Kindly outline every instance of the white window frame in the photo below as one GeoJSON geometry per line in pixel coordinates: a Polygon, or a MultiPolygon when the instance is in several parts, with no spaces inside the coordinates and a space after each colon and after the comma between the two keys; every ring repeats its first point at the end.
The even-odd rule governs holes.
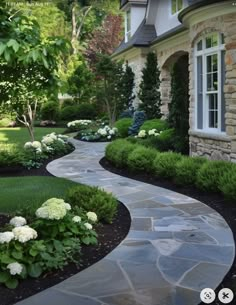
{"type": "Polygon", "coordinates": [[[182,0],[182,6],[180,9],[178,6],[178,0],[176,0],[176,11],[174,12],[173,13],[172,8],[173,0],[170,0],[170,7],[171,15],[173,16],[178,14],[184,7],[184,0],[182,0]]]}
{"type": "Polygon", "coordinates": [[[130,40],[131,36],[131,10],[130,8],[126,11],[125,18],[125,42],[128,42],[130,40]],[[130,16],[130,28],[128,31],[128,13],[130,16]]]}
{"type": "Polygon", "coordinates": [[[222,111],[222,76],[221,69],[222,57],[222,53],[225,49],[225,44],[221,43],[222,37],[222,33],[213,32],[201,37],[201,38],[196,41],[194,51],[194,74],[195,82],[194,80],[195,86],[195,95],[194,93],[195,101],[195,125],[194,127],[196,131],[209,133],[226,134],[222,129],[222,123],[221,119],[222,111]],[[217,90],[213,91],[207,91],[207,64],[206,60],[207,56],[217,54],[218,62],[218,66],[217,70],[218,74],[218,86],[217,90]],[[200,56],[202,56],[203,88],[202,87],[203,111],[203,119],[202,117],[203,125],[202,129],[197,128],[198,116],[198,80],[197,58],[200,56]],[[217,94],[218,107],[218,124],[217,128],[209,128],[209,94],[213,94],[217,94]],[[206,48],[206,38],[214,34],[218,34],[218,45],[210,48],[206,48]],[[202,40],[202,50],[197,50],[197,44],[202,40]]]}

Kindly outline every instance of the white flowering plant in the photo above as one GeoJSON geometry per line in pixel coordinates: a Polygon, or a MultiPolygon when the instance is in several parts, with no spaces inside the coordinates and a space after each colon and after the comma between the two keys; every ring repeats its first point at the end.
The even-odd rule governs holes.
{"type": "Polygon", "coordinates": [[[137,136],[135,137],[140,138],[155,137],[161,136],[159,135],[163,132],[162,131],[158,132],[157,129],[152,129],[147,131],[145,130],[140,130],[137,136]]]}
{"type": "Polygon", "coordinates": [[[68,129],[71,131],[79,131],[85,129],[86,129],[94,122],[91,120],[76,120],[69,122],[67,125],[68,129]]]}
{"type": "Polygon", "coordinates": [[[101,127],[96,130],[86,130],[81,132],[80,135],[81,140],[88,141],[110,141],[117,137],[118,133],[118,129],[114,127],[112,128],[107,125],[102,127],[101,127]]]}
{"type": "Polygon", "coordinates": [[[40,276],[43,272],[47,272],[53,269],[61,269],[69,262],[74,262],[78,263],[77,259],[82,244],[89,245],[97,243],[97,235],[93,228],[97,221],[97,216],[95,212],[90,211],[86,213],[76,207],[72,208],[70,204],[59,198],[50,198],[41,205],[35,212],[35,218],[32,218],[30,222],[25,218],[18,215],[10,219],[9,224],[0,231],[0,282],[10,289],[16,288],[20,280],[30,277],[36,278],[40,276]]]}

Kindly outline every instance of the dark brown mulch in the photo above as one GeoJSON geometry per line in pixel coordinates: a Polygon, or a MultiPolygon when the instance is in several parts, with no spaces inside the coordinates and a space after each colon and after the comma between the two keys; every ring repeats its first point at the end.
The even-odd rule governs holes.
{"type": "MultiPolygon", "coordinates": [[[[62,270],[52,272],[37,279],[29,279],[22,281],[18,287],[14,290],[10,290],[0,285],[0,305],[12,305],[19,301],[57,284],[62,281],[92,265],[100,260],[118,246],[128,233],[131,221],[129,212],[125,206],[121,203],[118,206],[118,212],[112,224],[99,224],[95,229],[98,235],[98,244],[95,246],[83,246],[79,266],[73,263],[71,263],[62,270]]],[[[46,170],[45,166],[52,160],[47,160],[41,168],[39,169],[26,170],[18,171],[18,173],[9,172],[4,175],[0,174],[0,177],[29,176],[53,176],[46,170]]],[[[9,217],[4,215],[0,215],[0,227],[9,222],[9,217]]]]}
{"type": "MultiPolygon", "coordinates": [[[[132,173],[126,169],[118,169],[111,164],[106,158],[102,158],[100,163],[103,167],[111,172],[136,180],[140,181],[161,187],[183,194],[196,199],[204,203],[212,208],[222,215],[230,227],[233,233],[235,242],[236,242],[236,202],[225,199],[222,194],[214,193],[210,193],[201,191],[194,187],[182,186],[177,185],[172,181],[164,179],[158,179],[151,175],[143,173],[132,173]]],[[[229,288],[233,290],[236,296],[236,257],[234,262],[229,272],[225,277],[223,281],[216,290],[216,295],[218,295],[219,290],[223,288],[229,288]]],[[[214,305],[221,305],[220,301],[216,301],[210,304],[214,305]]],[[[234,303],[231,302],[231,304],[236,304],[236,302],[234,303]]],[[[200,303],[202,305],[205,303],[200,303]]]]}

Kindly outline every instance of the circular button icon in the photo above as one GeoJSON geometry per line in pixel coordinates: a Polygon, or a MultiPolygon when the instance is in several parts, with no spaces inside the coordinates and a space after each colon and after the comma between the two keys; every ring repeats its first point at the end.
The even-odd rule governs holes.
{"type": "Polygon", "coordinates": [[[218,297],[221,303],[226,304],[228,304],[232,302],[234,298],[234,294],[232,290],[227,288],[223,288],[225,289],[221,289],[218,294],[218,297]]]}
{"type": "Polygon", "coordinates": [[[206,288],[202,290],[200,294],[200,298],[203,303],[207,304],[211,304],[215,300],[216,296],[215,291],[210,288],[206,288]]]}

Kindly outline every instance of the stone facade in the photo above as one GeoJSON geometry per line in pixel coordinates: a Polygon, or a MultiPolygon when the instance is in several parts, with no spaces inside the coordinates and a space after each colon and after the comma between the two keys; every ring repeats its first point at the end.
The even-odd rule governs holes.
{"type": "MultiPolygon", "coordinates": [[[[157,53],[159,66],[161,73],[161,87],[160,87],[162,102],[162,112],[165,118],[168,113],[168,103],[170,102],[171,76],[171,70],[175,62],[184,54],[188,54],[189,58],[189,93],[190,97],[189,104],[189,116],[190,154],[193,156],[204,156],[208,158],[227,160],[236,162],[236,12],[230,12],[229,7],[227,12],[222,11],[222,3],[218,9],[216,4],[211,16],[211,10],[207,7],[196,13],[199,16],[190,15],[188,23],[184,23],[186,30],[154,44],[149,47],[142,50],[133,57],[123,53],[122,57],[128,60],[136,76],[136,86],[135,93],[137,93],[141,78],[141,71],[145,62],[145,57],[148,52],[153,51],[157,53]],[[226,132],[219,135],[195,131],[195,124],[196,109],[195,98],[194,53],[194,46],[196,42],[200,37],[213,32],[223,33],[225,40],[225,69],[226,69],[224,90],[225,104],[225,116],[226,132]]],[[[136,97],[135,103],[136,107],[139,101],[136,97]]]]}
{"type": "Polygon", "coordinates": [[[208,157],[212,159],[217,159],[230,160],[236,162],[236,30],[236,13],[227,14],[209,19],[195,24],[189,28],[189,32],[191,51],[189,55],[190,77],[189,91],[190,95],[190,151],[191,155],[199,155],[208,157]],[[195,108],[194,71],[193,66],[194,60],[193,47],[197,39],[202,36],[212,32],[219,32],[224,34],[225,40],[225,65],[226,71],[225,78],[224,93],[226,109],[225,117],[226,129],[226,133],[218,136],[215,135],[193,132],[195,124],[195,116],[196,106],[195,108]]]}

